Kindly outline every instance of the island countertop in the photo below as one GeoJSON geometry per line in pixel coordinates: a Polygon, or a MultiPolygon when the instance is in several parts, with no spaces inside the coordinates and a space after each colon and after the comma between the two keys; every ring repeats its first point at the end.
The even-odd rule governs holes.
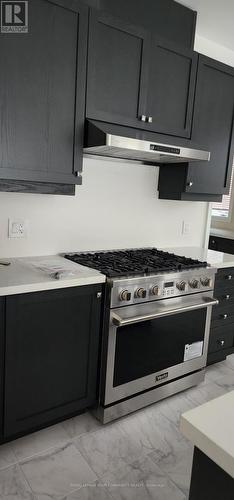
{"type": "Polygon", "coordinates": [[[180,428],[183,435],[212,460],[234,479],[234,395],[234,391],[230,392],[193,409],[183,414],[181,418],[180,428]]]}
{"type": "Polygon", "coordinates": [[[40,291],[57,289],[87,285],[104,283],[107,279],[104,275],[97,271],[72,262],[58,255],[46,256],[23,258],[0,259],[0,262],[10,262],[9,266],[0,265],[0,296],[12,295],[40,291]]]}

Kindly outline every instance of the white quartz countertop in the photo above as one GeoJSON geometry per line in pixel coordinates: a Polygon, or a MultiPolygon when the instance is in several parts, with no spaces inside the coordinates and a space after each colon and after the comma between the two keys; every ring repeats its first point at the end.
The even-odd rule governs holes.
{"type": "Polygon", "coordinates": [[[0,296],[11,295],[39,291],[57,289],[93,284],[105,283],[106,277],[99,272],[77,264],[57,255],[58,256],[29,257],[31,258],[0,259],[0,262],[10,262],[9,266],[0,265],[0,296]]]}
{"type": "Polygon", "coordinates": [[[185,413],[181,417],[180,429],[184,436],[232,477],[234,478],[234,390],[224,395],[185,413]]]}
{"type": "Polygon", "coordinates": [[[224,229],[212,228],[210,230],[210,235],[213,236],[222,237],[220,238],[234,239],[234,231],[224,229]]]}
{"type": "Polygon", "coordinates": [[[188,257],[202,261],[207,261],[211,265],[219,269],[221,268],[234,267],[234,255],[221,252],[212,250],[205,250],[199,247],[168,247],[166,248],[162,248],[162,250],[188,257]]]}

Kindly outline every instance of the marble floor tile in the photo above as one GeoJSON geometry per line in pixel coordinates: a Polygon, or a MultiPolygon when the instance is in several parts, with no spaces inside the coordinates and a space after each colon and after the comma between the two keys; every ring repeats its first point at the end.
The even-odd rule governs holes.
{"type": "MultiPolygon", "coordinates": [[[[97,485],[90,487],[84,487],[63,498],[62,500],[113,500],[113,498],[109,493],[107,487],[104,486],[103,483],[97,483],[97,485]]],[[[38,500],[45,500],[40,498],[39,498],[38,500]]]]}
{"type": "MultiPolygon", "coordinates": [[[[203,383],[198,386],[192,388],[187,391],[187,397],[194,403],[194,407],[198,406],[222,395],[226,392],[225,388],[223,387],[219,387],[216,383],[208,382],[208,380],[206,384],[203,383]]],[[[219,377],[218,375],[217,378],[219,377]]]]}
{"type": "Polygon", "coordinates": [[[185,500],[185,496],[167,476],[163,474],[159,467],[148,457],[143,457],[118,469],[111,473],[106,474],[102,479],[103,481],[108,483],[108,490],[115,500],[185,500]]]}
{"type": "Polygon", "coordinates": [[[210,366],[206,368],[205,380],[207,383],[210,382],[216,382],[217,379],[225,375],[232,375],[233,369],[229,366],[227,365],[226,361],[225,361],[211,365],[210,366]]]}
{"type": "Polygon", "coordinates": [[[181,414],[193,408],[194,406],[194,402],[188,398],[188,391],[183,391],[183,392],[167,398],[155,404],[155,410],[159,412],[163,416],[169,420],[170,422],[178,427],[180,422],[181,414]]]}
{"type": "Polygon", "coordinates": [[[188,446],[183,448],[177,448],[175,452],[176,453],[166,454],[163,456],[159,455],[157,451],[149,455],[152,460],[159,466],[163,473],[167,475],[176,485],[179,489],[183,491],[188,496],[190,483],[193,458],[193,451],[194,449],[192,444],[188,442],[188,446]]]}
{"type": "Polygon", "coordinates": [[[63,426],[65,430],[68,434],[70,438],[74,438],[79,436],[96,430],[102,426],[102,425],[91,413],[87,412],[85,413],[77,416],[73,418],[67,420],[63,422],[63,426]]]}
{"type": "Polygon", "coordinates": [[[8,468],[0,471],[0,500],[37,500],[35,496],[32,492],[23,474],[18,465],[13,466],[8,468]]]}
{"type": "Polygon", "coordinates": [[[62,424],[59,424],[46,428],[18,439],[12,442],[11,445],[14,452],[18,461],[31,457],[34,455],[44,452],[51,448],[58,447],[66,444],[69,440],[69,436],[62,424]]]}
{"type": "Polygon", "coordinates": [[[34,494],[41,499],[44,498],[52,498],[58,500],[63,498],[75,490],[80,488],[84,484],[95,484],[97,477],[77,449],[73,444],[69,444],[63,447],[54,449],[40,455],[35,456],[29,460],[20,462],[20,466],[34,494]]]}
{"type": "Polygon", "coordinates": [[[114,423],[101,428],[97,431],[80,437],[75,439],[74,442],[78,449],[98,476],[101,477],[107,472],[111,472],[123,465],[132,461],[140,456],[142,452],[142,447],[137,438],[135,439],[129,439],[127,434],[123,430],[117,422],[114,423]]]}
{"type": "Polygon", "coordinates": [[[15,464],[17,461],[16,457],[13,451],[11,443],[6,443],[8,444],[2,444],[0,447],[0,470],[10,466],[11,465],[15,464]]]}
{"type": "Polygon", "coordinates": [[[226,365],[230,368],[234,370],[234,354],[231,355],[226,358],[226,365]]]}
{"type": "Polygon", "coordinates": [[[135,414],[124,419],[120,422],[120,428],[122,428],[126,435],[129,443],[139,442],[141,446],[142,452],[146,455],[156,451],[158,455],[159,460],[165,456],[171,455],[173,456],[180,450],[187,450],[188,443],[187,441],[178,429],[175,424],[171,422],[160,413],[156,405],[149,407],[139,414],[135,414]]]}
{"type": "Polygon", "coordinates": [[[234,369],[233,372],[231,375],[226,375],[222,377],[218,377],[215,383],[218,387],[225,390],[225,392],[227,392],[231,390],[234,390],[234,369]]]}

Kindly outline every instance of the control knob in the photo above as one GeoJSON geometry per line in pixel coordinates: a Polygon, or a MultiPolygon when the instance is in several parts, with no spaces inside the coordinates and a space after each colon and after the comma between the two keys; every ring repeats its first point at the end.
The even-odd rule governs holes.
{"type": "Polygon", "coordinates": [[[209,277],[205,277],[200,279],[202,285],[206,287],[211,287],[212,283],[212,281],[209,277]]]}
{"type": "Polygon", "coordinates": [[[176,284],[176,288],[177,286],[178,290],[183,291],[185,291],[186,287],[186,283],[185,281],[181,281],[177,283],[176,284]]]}
{"type": "Polygon", "coordinates": [[[160,295],[159,287],[156,285],[154,286],[152,286],[150,290],[151,295],[157,296],[160,295]]]}
{"type": "Polygon", "coordinates": [[[119,299],[122,301],[130,301],[131,299],[131,292],[129,292],[129,291],[125,289],[126,290],[122,290],[119,295],[119,299]]]}
{"type": "Polygon", "coordinates": [[[144,298],[146,297],[146,293],[147,293],[145,289],[143,288],[138,288],[135,292],[135,297],[138,298],[144,298]]]}
{"type": "Polygon", "coordinates": [[[190,287],[195,289],[199,287],[199,281],[196,279],[194,279],[189,282],[190,287]]]}

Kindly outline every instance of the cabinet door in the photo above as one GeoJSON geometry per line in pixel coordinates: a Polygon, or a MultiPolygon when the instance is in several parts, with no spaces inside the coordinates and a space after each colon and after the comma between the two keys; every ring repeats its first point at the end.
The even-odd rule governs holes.
{"type": "Polygon", "coordinates": [[[55,0],[50,2],[42,0],[29,0],[28,5],[28,33],[0,33],[0,40],[0,110],[1,147],[0,152],[0,179],[12,179],[66,183],[79,183],[76,173],[82,168],[82,157],[85,87],[88,7],[75,1],[55,0]]]}
{"type": "Polygon", "coordinates": [[[174,44],[152,37],[151,51],[150,53],[148,82],[147,103],[145,113],[147,116],[152,118],[152,123],[148,124],[148,129],[156,132],[174,135],[182,137],[190,137],[195,85],[197,62],[197,55],[192,51],[178,47],[174,44]]]}
{"type": "Polygon", "coordinates": [[[6,349],[5,372],[5,402],[4,435],[6,437],[26,432],[73,414],[94,404],[96,398],[97,368],[100,322],[100,299],[96,296],[101,289],[99,285],[52,291],[40,292],[7,297],[6,302],[6,349]]]}
{"type": "Polygon", "coordinates": [[[234,151],[234,136],[233,131],[234,109],[234,68],[228,66],[204,56],[199,56],[199,61],[197,81],[192,134],[192,140],[211,152],[211,158],[209,163],[200,162],[190,166],[188,173],[188,184],[192,182],[192,186],[187,186],[187,191],[197,193],[223,194],[229,191],[234,151]]]}
{"type": "Polygon", "coordinates": [[[143,29],[132,26],[121,20],[114,18],[108,14],[101,13],[92,9],[90,19],[89,51],[88,62],[87,103],[87,117],[114,123],[136,127],[140,127],[142,123],[140,117],[144,114],[145,104],[145,95],[147,84],[147,56],[149,48],[149,35],[143,29]]]}

